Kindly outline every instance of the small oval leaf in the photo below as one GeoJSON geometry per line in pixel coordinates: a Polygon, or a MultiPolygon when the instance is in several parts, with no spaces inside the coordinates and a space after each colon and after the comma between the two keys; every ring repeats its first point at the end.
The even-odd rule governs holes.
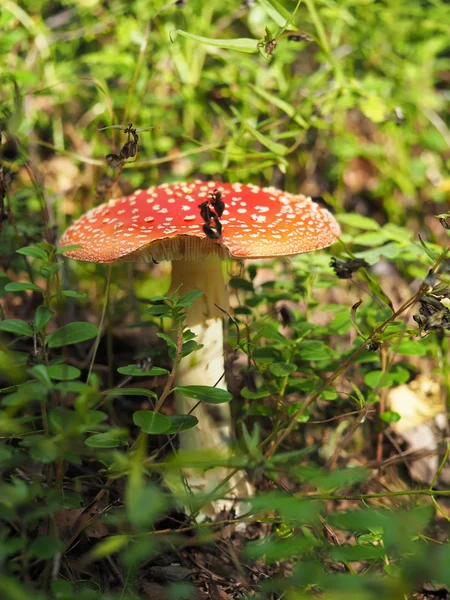
{"type": "Polygon", "coordinates": [[[24,247],[17,250],[16,252],[22,255],[43,260],[48,260],[48,252],[41,248],[34,246],[30,246],[28,247],[24,247]]]}
{"type": "Polygon", "coordinates": [[[166,433],[171,427],[171,422],[165,415],[148,410],[139,410],[133,414],[133,422],[145,432],[149,434],[157,434],[166,433]]]}
{"type": "Polygon", "coordinates": [[[34,291],[42,293],[43,289],[35,284],[31,283],[23,282],[9,282],[5,287],[5,291],[10,292],[34,291]]]}
{"type": "Polygon", "coordinates": [[[184,396],[190,398],[212,404],[220,404],[230,402],[233,396],[228,391],[210,386],[193,386],[179,386],[173,389],[184,396]]]}
{"type": "Polygon", "coordinates": [[[191,415],[181,415],[173,415],[166,417],[171,421],[171,426],[169,430],[164,433],[168,434],[173,434],[190,429],[198,424],[198,420],[195,416],[191,415]]]}
{"type": "Polygon", "coordinates": [[[119,447],[126,444],[124,437],[124,432],[121,430],[113,430],[107,432],[95,434],[89,437],[85,440],[85,444],[90,447],[99,448],[112,448],[119,447]]]}
{"type": "Polygon", "coordinates": [[[210,45],[222,48],[222,49],[233,50],[246,53],[258,53],[258,41],[252,38],[219,39],[215,38],[209,38],[189,33],[179,29],[172,32],[172,36],[174,34],[179,35],[188,39],[194,40],[204,44],[210,45]]]}
{"type": "Polygon", "coordinates": [[[10,333],[22,336],[26,336],[33,337],[33,329],[29,324],[24,321],[16,319],[7,319],[0,322],[0,330],[10,333]]]}
{"type": "Polygon", "coordinates": [[[86,322],[74,322],[65,325],[46,337],[46,343],[49,348],[56,348],[86,341],[98,336],[98,328],[93,324],[86,322]]]}
{"type": "Polygon", "coordinates": [[[113,389],[107,390],[103,392],[106,396],[110,397],[125,396],[143,396],[157,398],[157,394],[154,391],[142,388],[117,388],[113,389]]]}
{"type": "Polygon", "coordinates": [[[81,371],[77,368],[73,366],[64,364],[55,364],[47,367],[47,371],[51,379],[64,381],[77,379],[81,376],[81,371]]]}
{"type": "Polygon", "coordinates": [[[35,328],[37,332],[41,331],[48,323],[50,321],[54,314],[48,307],[42,305],[37,308],[35,313],[34,322],[35,328]]]}
{"type": "Polygon", "coordinates": [[[137,365],[130,365],[118,368],[118,372],[121,374],[135,377],[138,376],[142,377],[143,376],[153,376],[166,375],[170,372],[165,369],[158,367],[153,367],[149,370],[145,370],[141,368],[137,365]]]}

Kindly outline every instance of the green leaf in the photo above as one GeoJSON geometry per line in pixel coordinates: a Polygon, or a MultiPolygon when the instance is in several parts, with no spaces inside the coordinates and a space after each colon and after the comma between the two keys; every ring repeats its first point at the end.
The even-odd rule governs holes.
{"type": "Polygon", "coordinates": [[[432,250],[427,246],[420,235],[418,235],[420,244],[425,252],[433,262],[437,261],[439,257],[439,253],[432,250]]]}
{"type": "MultiPolygon", "coordinates": [[[[277,2],[273,0],[259,0],[259,3],[263,8],[269,17],[280,27],[284,27],[286,23],[291,17],[291,15],[287,9],[277,2]]],[[[295,27],[288,25],[287,29],[295,30],[295,27]]]]}
{"type": "Polygon", "coordinates": [[[70,430],[75,428],[79,425],[80,421],[79,416],[75,411],[71,410],[61,407],[56,407],[50,411],[49,416],[49,421],[51,426],[54,431],[59,433],[63,431],[67,434],[70,430]]]}
{"type": "Polygon", "coordinates": [[[380,413],[380,419],[388,423],[393,423],[397,422],[401,419],[401,415],[394,411],[389,411],[391,410],[380,413]]]}
{"type": "Polygon", "coordinates": [[[90,447],[99,448],[114,448],[126,445],[125,437],[126,435],[124,431],[116,429],[107,432],[95,434],[89,437],[85,440],[85,444],[90,447]]]}
{"type": "Polygon", "coordinates": [[[60,328],[46,337],[46,343],[49,348],[56,348],[86,341],[96,337],[99,333],[96,325],[86,322],[72,322],[60,328]]]}
{"type": "Polygon", "coordinates": [[[351,226],[358,229],[372,230],[374,231],[380,229],[380,225],[373,219],[356,213],[343,213],[335,216],[340,223],[351,226]]]}
{"type": "Polygon", "coordinates": [[[255,392],[249,391],[248,387],[244,387],[241,391],[241,395],[243,398],[250,399],[259,399],[267,397],[271,394],[269,391],[265,389],[261,389],[255,392]]]}
{"type": "Polygon", "coordinates": [[[192,415],[181,415],[171,415],[167,417],[171,421],[171,426],[169,430],[164,433],[168,434],[173,434],[190,429],[194,427],[198,424],[198,418],[192,415]]]}
{"type": "Polygon", "coordinates": [[[103,394],[109,397],[132,396],[142,396],[156,398],[158,397],[154,391],[142,388],[115,388],[117,389],[112,389],[104,391],[103,394]]]}
{"type": "Polygon", "coordinates": [[[174,35],[179,35],[186,38],[205,44],[218,47],[224,49],[237,51],[245,53],[258,53],[258,41],[253,38],[245,38],[225,39],[209,38],[192,34],[183,30],[178,29],[171,32],[171,40],[174,41],[174,35]]]}
{"type": "Polygon", "coordinates": [[[281,110],[291,118],[299,125],[304,128],[307,129],[309,126],[306,120],[298,114],[295,108],[287,102],[281,99],[277,96],[268,92],[264,88],[251,84],[250,86],[258,95],[271,104],[275,106],[281,110]]]}
{"type": "Polygon", "coordinates": [[[306,500],[300,500],[291,494],[276,492],[269,492],[262,495],[250,499],[253,513],[270,512],[276,511],[285,519],[289,521],[312,523],[317,518],[321,508],[320,502],[313,502],[306,500]]]}
{"type": "Polygon", "coordinates": [[[173,339],[168,335],[164,333],[158,333],[156,334],[161,340],[162,338],[165,342],[166,340],[167,345],[175,349],[177,348],[177,345],[173,339]]]}
{"type": "Polygon", "coordinates": [[[171,427],[171,421],[165,416],[160,413],[148,410],[138,410],[133,415],[133,422],[145,432],[149,434],[158,435],[167,432],[171,427]]]}
{"type": "Polygon", "coordinates": [[[47,261],[48,259],[48,252],[41,248],[34,246],[24,247],[15,251],[22,255],[30,257],[47,261]]]}
{"type": "Polygon", "coordinates": [[[389,576],[398,578],[402,577],[403,572],[401,568],[397,565],[392,563],[388,564],[385,564],[383,568],[384,572],[389,576]]]}
{"type": "Polygon", "coordinates": [[[370,289],[373,293],[376,296],[386,304],[393,313],[394,311],[392,302],[390,299],[384,292],[376,279],[375,279],[364,269],[360,269],[359,273],[362,278],[366,281],[370,289]]]}
{"type": "Polygon", "coordinates": [[[43,293],[43,289],[35,284],[31,283],[23,282],[9,282],[5,287],[5,291],[10,292],[34,291],[38,292],[43,293]]]}
{"type": "Polygon", "coordinates": [[[269,137],[263,134],[256,129],[252,126],[246,121],[242,120],[243,125],[252,136],[260,143],[270,151],[274,154],[280,156],[284,156],[287,152],[287,148],[283,145],[277,142],[275,142],[269,137]]]}
{"type": "Polygon", "coordinates": [[[286,346],[289,342],[278,330],[273,324],[269,323],[265,323],[259,330],[256,334],[254,340],[253,338],[253,343],[256,344],[258,343],[260,337],[266,338],[275,342],[278,342],[286,346]]]}
{"type": "Polygon", "coordinates": [[[398,354],[406,356],[425,356],[427,352],[426,346],[423,342],[404,339],[397,345],[394,344],[393,349],[398,354]]]}
{"type": "Polygon", "coordinates": [[[0,322],[0,330],[3,331],[21,336],[33,337],[33,329],[29,324],[24,321],[16,319],[7,319],[0,322]]]}
{"type": "Polygon", "coordinates": [[[46,386],[50,388],[52,385],[52,383],[48,373],[46,365],[35,365],[30,369],[30,373],[38,380],[46,386]]]}
{"type": "Polygon", "coordinates": [[[352,240],[353,244],[358,244],[364,246],[368,246],[370,247],[382,245],[386,242],[388,238],[385,234],[383,230],[381,230],[374,232],[368,232],[357,235],[352,240]]]}
{"type": "Polygon", "coordinates": [[[54,388],[58,390],[62,395],[66,395],[70,393],[81,394],[86,392],[89,390],[93,391],[93,388],[87,384],[80,381],[63,381],[54,385],[54,388]]]}
{"type": "Polygon", "coordinates": [[[177,302],[177,305],[183,307],[191,307],[195,301],[203,295],[202,291],[193,290],[184,294],[183,294],[177,302]]]}
{"type": "Polygon", "coordinates": [[[236,289],[240,289],[253,292],[254,288],[253,283],[245,279],[238,277],[233,277],[229,280],[228,284],[230,288],[236,289]]]}
{"type": "Polygon", "coordinates": [[[360,108],[367,118],[369,118],[372,122],[376,123],[380,123],[386,119],[387,110],[385,103],[378,97],[372,95],[366,98],[365,98],[360,101],[360,108]]]}
{"type": "Polygon", "coordinates": [[[378,559],[382,559],[387,551],[381,546],[368,545],[364,546],[355,545],[357,546],[344,545],[340,547],[330,548],[330,555],[331,559],[338,562],[349,561],[360,561],[378,559]]]}
{"type": "MultiPolygon", "coordinates": [[[[73,597],[73,588],[72,583],[63,579],[56,579],[51,582],[52,599],[57,600],[71,600],[73,597]]],[[[70,508],[80,508],[80,504],[72,507],[70,508]]],[[[83,598],[80,600],[84,600],[83,598]]]]}
{"type": "MultiPolygon", "coordinates": [[[[86,293],[82,293],[71,290],[64,290],[60,292],[61,296],[70,298],[79,299],[84,299],[88,298],[86,293]]],[[[58,295],[60,294],[56,294],[51,297],[59,296],[58,295]]]]}
{"type": "Polygon", "coordinates": [[[392,223],[388,223],[383,226],[383,231],[387,239],[395,241],[401,243],[410,243],[413,237],[412,232],[406,227],[401,227],[392,223]]]}
{"type": "Polygon", "coordinates": [[[73,366],[64,364],[55,364],[47,367],[47,370],[50,377],[52,379],[64,381],[65,380],[73,380],[78,379],[81,375],[81,371],[77,368],[73,366]]]}
{"type": "Polygon", "coordinates": [[[286,539],[267,538],[262,542],[253,542],[248,544],[244,550],[244,555],[252,559],[264,558],[264,563],[275,563],[281,560],[287,560],[294,556],[301,556],[310,552],[312,548],[318,544],[313,538],[302,537],[294,535],[286,539]]]}
{"type": "Polygon", "coordinates": [[[392,374],[388,372],[384,372],[380,370],[375,370],[366,374],[364,378],[364,383],[372,389],[381,389],[389,387],[393,384],[393,378],[392,374]]]}
{"type": "Polygon", "coordinates": [[[148,370],[144,370],[137,365],[130,365],[123,367],[117,369],[119,373],[124,375],[136,377],[148,376],[155,376],[166,375],[170,372],[168,370],[158,367],[153,367],[148,370]]]}
{"type": "Polygon", "coordinates": [[[116,553],[123,548],[129,543],[129,538],[125,535],[115,535],[117,536],[112,536],[98,543],[94,548],[91,553],[92,557],[96,559],[101,559],[116,553]]]}
{"type": "Polygon", "coordinates": [[[2,397],[2,404],[6,406],[24,406],[29,404],[34,401],[44,402],[48,391],[48,386],[47,381],[44,380],[44,386],[42,380],[38,377],[38,381],[29,380],[18,385],[15,392],[2,397]]]}
{"type": "Polygon", "coordinates": [[[355,483],[359,483],[367,480],[369,475],[367,470],[362,467],[345,468],[338,471],[328,472],[320,470],[316,468],[306,467],[299,467],[297,475],[300,480],[302,481],[306,480],[313,484],[320,490],[325,491],[338,490],[345,486],[355,483]]]}
{"type": "Polygon", "coordinates": [[[43,436],[40,436],[40,439],[33,443],[30,449],[30,455],[33,460],[47,464],[52,462],[58,457],[59,453],[58,448],[54,441],[43,436]]]}
{"type": "Polygon", "coordinates": [[[139,528],[147,528],[153,523],[156,518],[166,511],[168,502],[165,496],[157,487],[153,486],[141,487],[135,489],[131,487],[127,490],[126,505],[126,510],[127,516],[131,524],[139,528]]]}
{"type": "Polygon", "coordinates": [[[172,309],[170,306],[162,304],[158,304],[148,308],[145,312],[152,315],[157,316],[168,316],[172,314],[172,309]]]}
{"type": "Polygon", "coordinates": [[[277,362],[269,365],[269,371],[276,377],[284,377],[289,375],[293,373],[297,370],[297,366],[293,363],[285,362],[277,362]]]}
{"type": "Polygon", "coordinates": [[[214,404],[220,404],[230,402],[233,396],[227,391],[222,389],[209,386],[198,386],[194,385],[192,386],[179,386],[174,388],[174,390],[186,397],[207,403],[214,404]]]}
{"type": "Polygon", "coordinates": [[[51,558],[56,554],[63,551],[65,547],[65,545],[62,541],[57,538],[44,535],[39,535],[30,545],[28,549],[28,554],[33,557],[37,558],[41,560],[47,560],[51,558]]]}
{"type": "Polygon", "coordinates": [[[65,252],[77,249],[82,249],[83,247],[83,245],[78,244],[74,244],[72,245],[68,245],[57,249],[55,253],[59,255],[62,254],[66,253],[65,252]]]}
{"type": "Polygon", "coordinates": [[[39,332],[46,326],[53,316],[55,314],[47,307],[42,305],[37,308],[35,314],[34,321],[34,325],[37,332],[39,332]]]}
{"type": "Polygon", "coordinates": [[[332,355],[331,350],[326,346],[324,342],[316,340],[304,340],[299,343],[298,351],[298,355],[302,360],[315,361],[325,360],[329,359],[332,355]]]}

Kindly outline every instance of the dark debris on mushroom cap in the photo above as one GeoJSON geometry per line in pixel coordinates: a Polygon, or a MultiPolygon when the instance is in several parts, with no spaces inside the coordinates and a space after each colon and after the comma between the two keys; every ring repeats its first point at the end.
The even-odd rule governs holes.
{"type": "Polygon", "coordinates": [[[189,183],[164,184],[160,186],[136,191],[131,196],[114,199],[89,211],[71,225],[61,238],[60,246],[79,244],[83,248],[68,250],[66,255],[75,259],[94,262],[113,262],[119,260],[169,260],[183,258],[198,259],[211,253],[224,257],[259,258],[293,255],[327,247],[340,236],[340,228],[332,214],[305,196],[291,194],[271,187],[263,188],[251,185],[196,181],[189,183]],[[221,219],[222,234],[219,240],[208,239],[202,228],[205,222],[200,213],[199,204],[211,198],[212,190],[219,190],[225,206],[221,219]]]}

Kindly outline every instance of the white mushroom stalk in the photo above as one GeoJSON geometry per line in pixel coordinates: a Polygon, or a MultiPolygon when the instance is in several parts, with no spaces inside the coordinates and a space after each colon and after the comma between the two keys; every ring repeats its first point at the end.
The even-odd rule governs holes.
{"type": "MultiPolygon", "coordinates": [[[[204,293],[187,312],[185,325],[195,334],[197,343],[202,344],[202,348],[182,359],[177,368],[175,382],[177,386],[202,385],[226,389],[223,339],[222,314],[217,305],[228,311],[227,296],[219,257],[211,256],[202,261],[178,260],[172,262],[172,274],[171,293],[178,289],[181,294],[194,290],[200,290],[204,293]]],[[[216,405],[214,409],[215,419],[211,417],[209,412],[200,404],[193,413],[199,420],[199,426],[180,434],[180,449],[195,450],[205,448],[215,448],[230,441],[231,431],[230,410],[228,404],[216,405]]],[[[199,403],[180,395],[176,395],[177,413],[187,414],[199,403]]]]}
{"type": "MultiPolygon", "coordinates": [[[[173,269],[171,291],[180,287],[180,294],[193,290],[201,290],[203,294],[188,311],[186,324],[197,336],[197,341],[203,348],[182,359],[177,369],[176,384],[180,386],[193,385],[219,386],[225,389],[223,346],[222,314],[216,305],[227,310],[228,304],[219,258],[233,257],[246,258],[270,258],[297,254],[327,247],[340,236],[340,227],[328,211],[304,196],[291,194],[272,188],[260,188],[254,185],[198,182],[180,183],[138,190],[130,196],[116,199],[91,210],[72,225],[61,238],[61,246],[79,244],[83,247],[67,251],[67,256],[80,260],[97,262],[171,260],[173,269]]],[[[228,405],[215,405],[211,411],[199,406],[194,410],[200,424],[180,435],[180,448],[186,451],[194,450],[215,451],[225,447],[233,432],[228,405]]],[[[204,474],[189,472],[186,478],[192,490],[208,493],[217,487],[228,473],[223,469],[212,469],[204,474]]],[[[241,497],[249,493],[250,487],[244,477],[226,483],[241,497]]],[[[176,398],[178,413],[187,414],[197,402],[181,396],[176,398]]],[[[222,510],[223,503],[217,502],[212,509],[222,510]]]]}
{"type": "MultiPolygon", "coordinates": [[[[177,367],[175,383],[178,386],[203,385],[226,389],[222,312],[218,307],[228,311],[228,300],[220,260],[217,256],[209,256],[201,261],[191,260],[177,260],[172,262],[172,274],[171,293],[178,289],[180,294],[195,290],[202,290],[203,294],[187,311],[185,324],[196,336],[197,343],[202,344],[202,348],[182,359],[177,367]]],[[[179,448],[181,452],[214,452],[219,457],[225,458],[230,456],[230,446],[233,436],[233,429],[229,404],[205,405],[175,392],[177,414],[194,414],[200,420],[196,427],[180,434],[179,448]]],[[[228,468],[215,468],[204,472],[197,470],[185,471],[191,492],[209,494],[222,484],[230,473],[228,468]]],[[[217,496],[248,496],[251,488],[244,473],[238,473],[225,483],[217,496]]],[[[202,510],[203,515],[214,516],[218,509],[231,507],[232,502],[215,501],[207,503],[202,510]]]]}

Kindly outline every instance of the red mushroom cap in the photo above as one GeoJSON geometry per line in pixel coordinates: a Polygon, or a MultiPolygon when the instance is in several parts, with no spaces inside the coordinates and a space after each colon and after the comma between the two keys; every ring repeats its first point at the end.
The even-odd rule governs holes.
{"type": "Polygon", "coordinates": [[[224,257],[229,255],[242,258],[264,258],[299,254],[327,247],[340,236],[340,227],[330,212],[305,196],[291,194],[271,187],[265,188],[249,185],[195,181],[197,182],[168,184],[137,191],[129,196],[112,200],[89,211],[70,226],[61,239],[60,246],[79,244],[83,248],[67,250],[67,256],[81,260],[106,263],[121,260],[145,261],[153,258],[157,260],[170,260],[183,258],[198,259],[212,253],[224,257]],[[205,220],[200,213],[199,205],[206,201],[210,202],[217,189],[220,193],[220,199],[226,205],[219,219],[222,229],[220,239],[211,239],[204,231],[205,220]]]}

